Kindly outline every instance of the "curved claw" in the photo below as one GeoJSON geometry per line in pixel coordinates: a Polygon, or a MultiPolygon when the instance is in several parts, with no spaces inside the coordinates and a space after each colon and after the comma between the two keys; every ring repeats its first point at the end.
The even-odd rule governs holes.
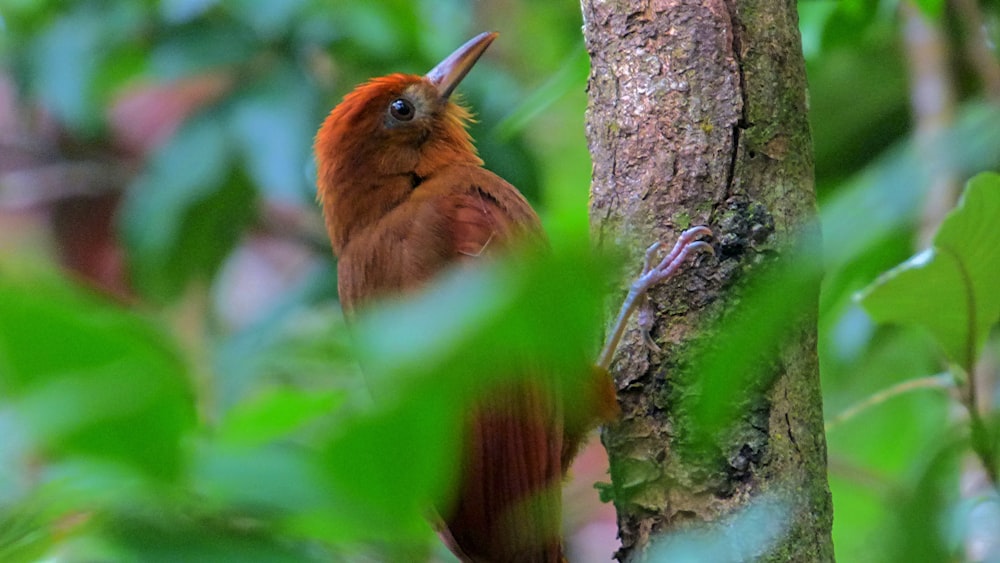
{"type": "Polygon", "coordinates": [[[692,239],[696,238],[700,236],[714,236],[714,234],[710,228],[704,225],[697,225],[699,226],[692,227],[684,231],[679,238],[684,239],[682,238],[692,239]]]}
{"type": "Polygon", "coordinates": [[[712,255],[715,255],[714,247],[710,244],[704,241],[695,241],[687,246],[688,251],[696,250],[705,252],[712,255]]]}
{"type": "Polygon", "coordinates": [[[642,272],[645,273],[649,271],[653,257],[662,245],[662,242],[658,240],[648,247],[645,252],[642,272]]]}
{"type": "Polygon", "coordinates": [[[660,354],[662,351],[661,347],[657,344],[650,334],[648,330],[642,330],[640,331],[644,344],[647,348],[651,352],[655,354],[660,354]]]}
{"type": "Polygon", "coordinates": [[[660,246],[660,241],[656,242],[647,249],[642,273],[633,286],[638,287],[640,291],[644,291],[668,278],[676,272],[690,253],[702,251],[715,255],[714,250],[710,244],[704,241],[695,239],[701,236],[712,236],[712,232],[707,226],[696,226],[682,232],[672,250],[654,267],[650,267],[650,258],[660,246]]]}

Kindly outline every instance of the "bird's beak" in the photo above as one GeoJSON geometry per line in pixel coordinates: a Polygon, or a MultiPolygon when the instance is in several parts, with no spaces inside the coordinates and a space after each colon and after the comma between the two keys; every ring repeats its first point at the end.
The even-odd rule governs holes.
{"type": "Polygon", "coordinates": [[[443,99],[447,99],[458,85],[497,36],[498,32],[484,32],[471,39],[447,57],[426,74],[425,78],[435,86],[443,99]]]}

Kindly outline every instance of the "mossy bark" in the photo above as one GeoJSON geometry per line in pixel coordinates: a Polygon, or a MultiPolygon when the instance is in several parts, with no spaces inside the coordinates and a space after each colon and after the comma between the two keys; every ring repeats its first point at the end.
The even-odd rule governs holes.
{"type": "Polygon", "coordinates": [[[606,428],[603,438],[612,461],[612,490],[630,492],[615,497],[622,543],[619,560],[638,558],[656,535],[696,522],[718,520],[767,491],[780,490],[792,513],[781,539],[753,557],[771,561],[832,561],[832,510],[826,476],[826,452],[816,350],[816,284],[810,286],[807,311],[798,315],[769,365],[769,377],[714,448],[718,455],[694,462],[675,453],[683,419],[675,410],[677,398],[696,391],[698,374],[687,368],[692,343],[735,308],[754,273],[783,253],[815,217],[811,142],[807,119],[805,71],[794,0],[582,0],[586,40],[591,59],[587,132],[594,163],[591,216],[596,242],[627,248],[638,265],[644,248],[656,239],[670,244],[682,229],[701,223],[714,229],[716,255],[652,291],[655,319],[652,335],[664,351],[657,355],[643,345],[634,327],[629,330],[612,366],[624,415],[619,423],[606,428]]]}

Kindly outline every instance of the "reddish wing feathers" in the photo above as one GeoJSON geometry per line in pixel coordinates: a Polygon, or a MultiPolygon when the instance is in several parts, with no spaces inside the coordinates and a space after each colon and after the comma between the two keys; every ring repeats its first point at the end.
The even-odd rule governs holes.
{"type": "MultiPolygon", "coordinates": [[[[545,563],[559,561],[560,484],[562,473],[563,434],[561,405],[548,386],[519,383],[490,393],[471,414],[468,423],[461,484],[455,506],[441,509],[452,538],[470,561],[516,561],[545,563]]],[[[489,171],[473,166],[449,166],[420,184],[408,199],[346,243],[338,263],[340,295],[346,312],[374,299],[419,288],[446,267],[503,252],[515,242],[544,237],[536,214],[516,189],[489,171]]]]}
{"type": "Polygon", "coordinates": [[[455,507],[445,512],[448,531],[468,560],[479,562],[555,563],[561,560],[559,535],[560,531],[561,479],[563,472],[560,456],[562,433],[558,400],[547,387],[523,382],[493,391],[481,401],[475,412],[471,412],[463,464],[463,478],[455,507]]]}
{"type": "MultiPolygon", "coordinates": [[[[494,255],[519,240],[544,237],[536,214],[515,188],[485,169],[466,165],[448,167],[427,178],[416,188],[411,188],[409,197],[349,239],[340,252],[338,265],[340,297],[346,311],[350,312],[368,301],[418,288],[458,261],[475,257],[494,255]]],[[[392,181],[409,184],[409,178],[399,177],[392,181]]]]}

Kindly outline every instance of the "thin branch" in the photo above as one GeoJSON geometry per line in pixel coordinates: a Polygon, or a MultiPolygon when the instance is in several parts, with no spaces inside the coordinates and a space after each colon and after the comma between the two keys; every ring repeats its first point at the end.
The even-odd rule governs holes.
{"type": "Polygon", "coordinates": [[[903,23],[903,37],[910,78],[910,95],[917,150],[921,157],[921,165],[928,180],[928,191],[925,199],[918,246],[928,246],[945,215],[954,207],[959,195],[959,186],[953,166],[943,155],[940,145],[944,133],[954,121],[956,98],[951,70],[948,63],[949,57],[948,43],[939,22],[929,18],[910,0],[904,0],[899,7],[903,23]]]}
{"type": "Polygon", "coordinates": [[[884,494],[895,489],[897,485],[889,478],[867,467],[855,463],[841,456],[831,454],[828,460],[828,470],[830,474],[864,487],[877,494],[884,494]]]}
{"type": "Polygon", "coordinates": [[[966,52],[966,56],[982,82],[982,86],[987,96],[994,100],[1000,99],[1000,64],[990,47],[985,24],[979,5],[975,0],[952,0],[953,7],[965,29],[965,34],[963,42],[966,52]]]}
{"type": "Polygon", "coordinates": [[[871,408],[881,405],[889,400],[918,390],[931,389],[950,390],[955,388],[954,378],[950,372],[943,372],[935,375],[904,381],[875,393],[863,400],[849,407],[825,423],[825,430],[827,433],[871,408]]]}

